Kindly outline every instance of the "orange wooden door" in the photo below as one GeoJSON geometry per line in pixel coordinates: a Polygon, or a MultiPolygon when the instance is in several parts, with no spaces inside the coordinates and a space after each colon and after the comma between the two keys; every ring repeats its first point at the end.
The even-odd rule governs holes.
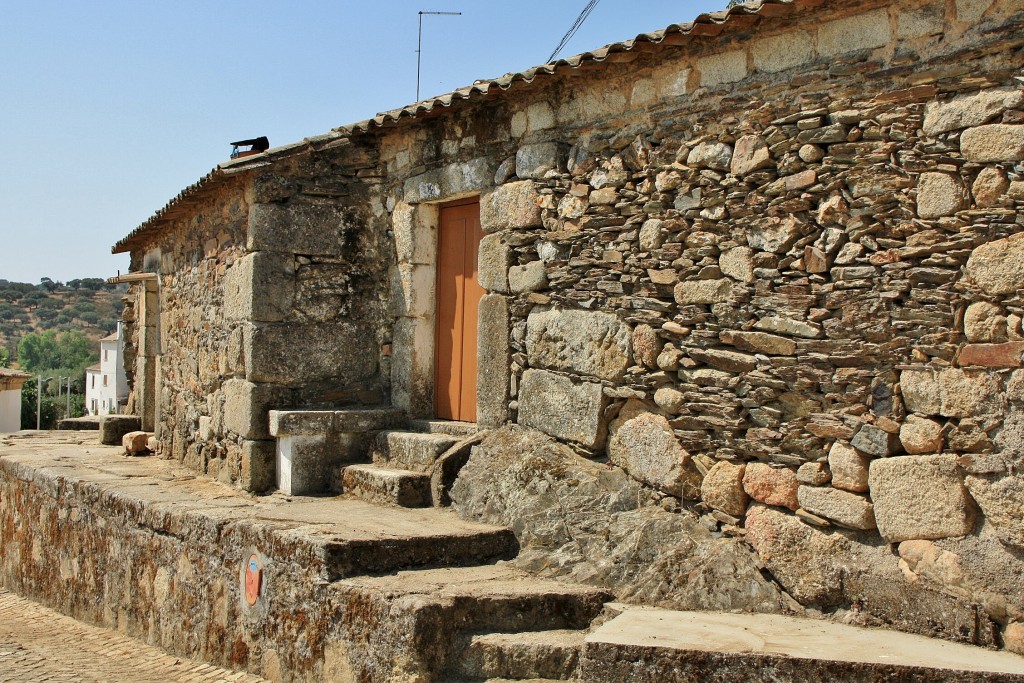
{"type": "Polygon", "coordinates": [[[435,375],[435,413],[438,418],[476,422],[477,344],[477,314],[478,304],[484,292],[478,281],[477,272],[478,246],[483,235],[480,225],[478,200],[441,207],[439,222],[436,295],[437,299],[435,375]]]}

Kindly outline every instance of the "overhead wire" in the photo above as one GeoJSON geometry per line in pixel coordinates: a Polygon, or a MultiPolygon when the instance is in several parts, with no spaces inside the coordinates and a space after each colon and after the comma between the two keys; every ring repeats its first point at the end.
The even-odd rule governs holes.
{"type": "Polygon", "coordinates": [[[557,55],[568,43],[583,24],[600,1],[601,0],[589,0],[574,22],[549,57],[546,63],[551,63],[557,55]]]}

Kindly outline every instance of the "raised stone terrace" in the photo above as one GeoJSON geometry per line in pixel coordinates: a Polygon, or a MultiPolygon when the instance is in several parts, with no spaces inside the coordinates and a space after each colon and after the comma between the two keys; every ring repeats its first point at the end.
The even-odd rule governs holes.
{"type": "Polygon", "coordinates": [[[174,462],[153,457],[125,458],[119,448],[96,445],[93,432],[19,433],[0,437],[0,586],[87,622],[112,628],[173,653],[249,672],[273,681],[458,682],[510,680],[645,681],[863,681],[1024,681],[1024,657],[919,637],[779,616],[676,612],[610,603],[608,594],[593,587],[536,578],[503,562],[518,551],[511,529],[466,522],[444,508],[410,509],[347,497],[253,496],[198,476],[174,462]]]}

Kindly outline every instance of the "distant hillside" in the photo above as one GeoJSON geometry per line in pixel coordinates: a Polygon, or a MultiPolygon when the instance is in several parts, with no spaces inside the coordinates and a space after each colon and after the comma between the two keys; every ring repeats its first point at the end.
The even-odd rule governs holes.
{"type": "Polygon", "coordinates": [[[0,279],[0,347],[8,350],[14,358],[19,340],[26,334],[52,329],[57,331],[78,330],[91,339],[97,340],[115,331],[123,306],[121,298],[127,291],[127,285],[110,285],[100,278],[76,279],[63,283],[43,277],[39,284],[19,283],[0,279]]]}

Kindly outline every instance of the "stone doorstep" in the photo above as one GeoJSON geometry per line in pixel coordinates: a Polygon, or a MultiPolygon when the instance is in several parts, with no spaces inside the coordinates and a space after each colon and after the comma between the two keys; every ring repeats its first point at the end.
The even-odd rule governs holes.
{"type": "Polygon", "coordinates": [[[818,683],[822,680],[839,681],[884,680],[890,683],[966,683],[970,681],[1024,683],[1024,657],[905,633],[837,624],[831,622],[775,615],[675,611],[632,607],[586,635],[579,676],[590,683],[607,683],[671,671],[673,676],[648,680],[701,680],[740,683],[782,679],[795,683],[818,683]]]}
{"type": "Polygon", "coordinates": [[[430,474],[367,464],[357,464],[343,467],[342,484],[343,493],[371,502],[381,503],[410,508],[427,507],[431,506],[431,495],[430,474]]]}
{"type": "Polygon", "coordinates": [[[399,409],[390,407],[338,410],[269,410],[269,424],[271,436],[292,435],[318,435],[330,433],[350,433],[375,431],[400,426],[406,423],[405,413],[399,409]]]}
{"type": "Polygon", "coordinates": [[[579,630],[552,630],[511,633],[490,633],[471,636],[465,648],[457,657],[456,664],[453,668],[457,674],[473,679],[550,680],[566,680],[572,678],[576,672],[586,632],[579,630]]]}
{"type": "Polygon", "coordinates": [[[426,473],[431,472],[436,461],[444,452],[458,441],[457,437],[444,434],[411,432],[405,431],[382,431],[376,435],[370,449],[372,463],[379,465],[386,465],[405,470],[426,473]]]}

